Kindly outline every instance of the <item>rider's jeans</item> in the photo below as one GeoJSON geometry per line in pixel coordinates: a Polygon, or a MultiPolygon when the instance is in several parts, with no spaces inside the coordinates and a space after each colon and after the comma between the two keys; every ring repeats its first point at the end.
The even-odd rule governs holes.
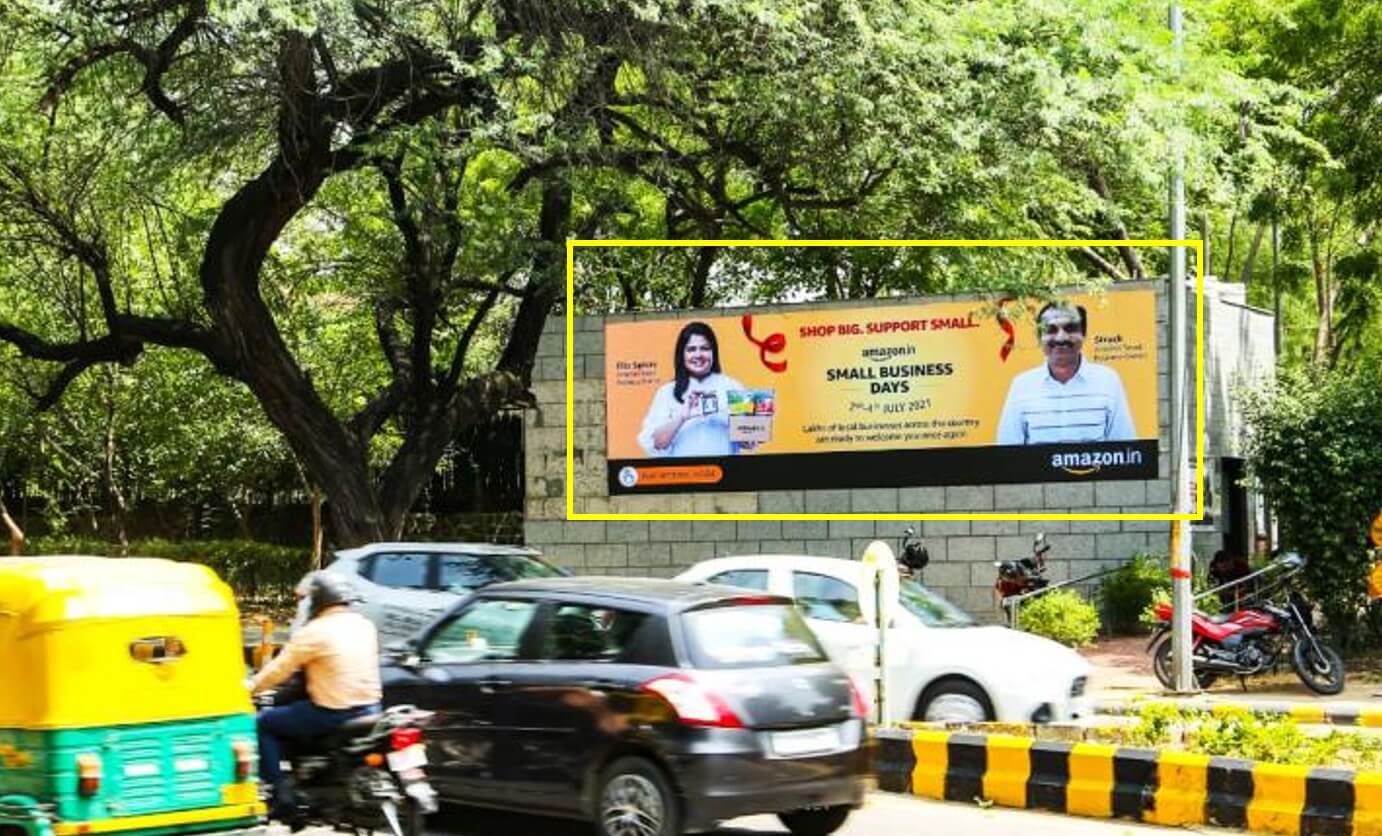
{"type": "Polygon", "coordinates": [[[283,706],[264,709],[257,714],[260,780],[263,784],[274,791],[276,800],[282,801],[281,785],[283,780],[280,764],[283,754],[283,745],[294,740],[308,740],[326,734],[352,718],[380,711],[378,704],[341,709],[321,708],[306,699],[283,706]]]}

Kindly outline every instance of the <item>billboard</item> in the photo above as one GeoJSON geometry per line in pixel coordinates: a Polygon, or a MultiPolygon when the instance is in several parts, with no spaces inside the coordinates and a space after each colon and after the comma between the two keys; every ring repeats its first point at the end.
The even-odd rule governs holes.
{"type": "Polygon", "coordinates": [[[660,492],[945,485],[1157,478],[1158,417],[1156,294],[1149,289],[1064,297],[1055,303],[1009,300],[950,302],[613,322],[604,325],[608,476],[611,495],[660,492]]]}

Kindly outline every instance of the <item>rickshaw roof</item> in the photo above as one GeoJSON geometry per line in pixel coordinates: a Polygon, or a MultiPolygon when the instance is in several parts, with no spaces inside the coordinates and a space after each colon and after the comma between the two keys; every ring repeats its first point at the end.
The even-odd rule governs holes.
{"type": "Polygon", "coordinates": [[[154,614],[234,614],[234,595],[209,567],[159,558],[124,557],[120,558],[60,555],[56,556],[0,558],[0,616],[18,616],[33,625],[51,621],[125,617],[154,614]]]}

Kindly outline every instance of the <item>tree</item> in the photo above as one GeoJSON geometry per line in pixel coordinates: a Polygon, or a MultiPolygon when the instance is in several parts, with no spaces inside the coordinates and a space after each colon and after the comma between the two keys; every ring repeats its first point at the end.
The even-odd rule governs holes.
{"type": "Polygon", "coordinates": [[[1367,570],[1372,562],[1367,535],[1370,522],[1382,507],[1382,414],[1375,408],[1377,385],[1382,378],[1382,368],[1375,359],[1352,370],[1325,372],[1304,370],[1284,372],[1274,386],[1262,392],[1242,392],[1248,431],[1246,448],[1250,472],[1271,501],[1281,525],[1284,544],[1301,551],[1308,560],[1305,578],[1334,631],[1346,640],[1365,600],[1367,570]]]}
{"type": "Polygon", "coordinates": [[[554,9],[541,4],[482,2],[385,8],[367,3],[262,4],[184,1],[83,4],[64,10],[28,3],[3,19],[44,114],[8,111],[10,132],[0,152],[0,195],[10,252],[36,251],[33,277],[9,276],[40,303],[38,314],[15,304],[0,321],[0,337],[30,359],[59,365],[36,400],[51,407],[84,371],[101,363],[133,364],[151,345],[190,350],[247,387],[326,496],[336,538],[346,545],[396,534],[448,442],[463,428],[524,400],[541,326],[558,299],[565,237],[598,229],[613,207],[576,204],[575,186],[605,170],[685,189],[732,215],[759,199],[726,206],[728,180],[703,180],[706,169],[755,168],[783,194],[811,196],[814,185],[771,174],[761,145],[707,128],[698,149],[669,148],[650,127],[745,76],[766,84],[814,25],[849,26],[848,20],[817,22],[811,5],[784,2],[774,18],[715,4],[689,8],[607,1],[554,9]],[[379,351],[362,374],[377,386],[332,402],[309,349],[296,344],[293,316],[330,302],[368,306],[379,351]],[[320,252],[343,232],[389,239],[397,258],[381,266],[376,245],[322,274],[320,252]],[[195,243],[171,254],[162,241],[141,241],[134,221],[162,211],[195,243]],[[497,173],[501,215],[467,217],[466,208],[481,209],[497,173]],[[701,41],[707,31],[741,47],[735,55],[717,55],[701,41]],[[504,335],[489,358],[472,349],[495,329],[504,335]],[[391,229],[372,226],[382,197],[391,229]],[[139,90],[143,108],[108,92],[139,90]],[[761,54],[752,73],[735,63],[761,54]],[[501,327],[489,320],[495,310],[508,315],[501,327]],[[346,276],[345,268],[387,267],[346,276]],[[516,245],[497,236],[516,231],[516,245]]]}

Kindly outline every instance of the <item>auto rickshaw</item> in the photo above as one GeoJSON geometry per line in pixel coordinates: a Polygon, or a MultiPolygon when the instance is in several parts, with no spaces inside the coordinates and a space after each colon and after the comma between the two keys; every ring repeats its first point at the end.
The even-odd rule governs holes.
{"type": "Polygon", "coordinates": [[[239,618],[231,589],[206,566],[158,559],[57,556],[0,559],[0,836],[78,836],[85,833],[142,836],[193,833],[263,836],[265,809],[257,790],[255,718],[244,678],[239,618]]]}

